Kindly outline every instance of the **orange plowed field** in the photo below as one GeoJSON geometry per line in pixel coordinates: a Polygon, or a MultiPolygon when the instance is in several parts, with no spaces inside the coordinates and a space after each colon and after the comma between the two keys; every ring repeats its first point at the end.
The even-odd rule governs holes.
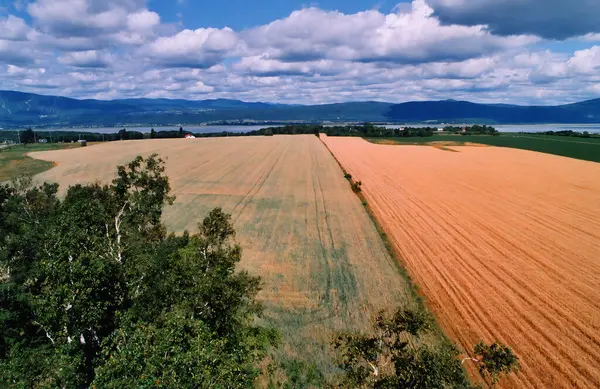
{"type": "Polygon", "coordinates": [[[363,191],[377,217],[384,226],[443,328],[465,350],[480,340],[498,340],[512,346],[521,360],[522,368],[519,374],[504,381],[502,387],[551,388],[600,388],[600,164],[527,151],[504,148],[453,147],[457,152],[450,152],[431,147],[378,145],[354,138],[325,138],[325,142],[340,162],[355,178],[363,182],[363,191]]]}

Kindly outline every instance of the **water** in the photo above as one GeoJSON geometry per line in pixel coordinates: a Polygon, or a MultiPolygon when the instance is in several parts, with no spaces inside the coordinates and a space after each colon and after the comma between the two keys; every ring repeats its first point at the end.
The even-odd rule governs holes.
{"type": "MultiPolygon", "coordinates": [[[[532,125],[526,124],[528,125],[491,125],[500,132],[508,132],[512,133],[523,132],[534,133],[538,132],[571,130],[578,132],[600,133],[600,124],[536,124],[532,125]]],[[[444,124],[417,123],[418,124],[400,125],[387,125],[388,128],[421,127],[429,127],[442,128],[448,125],[444,124]]],[[[451,126],[457,127],[470,126],[474,124],[451,124],[451,126]]]]}
{"type": "MultiPolygon", "coordinates": [[[[537,124],[533,125],[493,125],[499,132],[528,132],[533,133],[537,132],[571,130],[579,132],[600,133],[600,124],[537,124]]],[[[263,129],[269,127],[280,127],[276,125],[250,125],[246,126],[240,125],[219,125],[217,126],[183,126],[184,132],[197,133],[216,133],[225,131],[230,132],[246,132],[263,129]]],[[[67,128],[53,129],[52,131],[62,131],[104,133],[102,134],[116,133],[124,127],[105,127],[107,128],[67,128]]],[[[128,131],[138,131],[144,133],[149,133],[152,127],[157,131],[178,131],[180,126],[166,127],[157,127],[146,126],[142,127],[125,127],[128,131]]],[[[443,127],[446,125],[437,125],[429,123],[420,123],[407,125],[385,125],[389,128],[420,127],[443,127]]],[[[454,125],[453,126],[468,126],[472,124],[464,124],[454,125]]],[[[43,131],[50,131],[52,130],[40,130],[43,131]]]]}
{"type": "Polygon", "coordinates": [[[500,132],[528,132],[533,133],[537,132],[554,131],[563,131],[570,130],[578,132],[582,132],[586,131],[589,133],[600,133],[600,124],[542,124],[538,125],[501,125],[493,126],[500,132]]]}
{"type": "MultiPolygon", "coordinates": [[[[178,131],[181,126],[171,126],[167,127],[163,126],[153,126],[131,127],[122,126],[120,127],[78,128],[67,128],[41,129],[38,131],[54,131],[83,132],[106,134],[111,134],[116,133],[125,127],[128,131],[135,131],[145,133],[149,133],[153,127],[155,131],[178,131]]],[[[269,127],[277,127],[272,125],[250,125],[246,126],[242,125],[218,125],[214,126],[182,126],[184,131],[188,133],[216,133],[225,131],[232,132],[247,132],[255,130],[258,130],[269,127]]]]}

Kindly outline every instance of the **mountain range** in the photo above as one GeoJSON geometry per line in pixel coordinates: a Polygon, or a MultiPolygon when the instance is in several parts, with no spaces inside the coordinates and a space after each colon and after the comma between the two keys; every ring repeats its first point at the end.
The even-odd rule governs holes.
{"type": "Polygon", "coordinates": [[[600,123],[600,99],[590,100],[579,103],[555,106],[526,106],[499,104],[480,104],[455,100],[411,102],[398,104],[379,102],[354,102],[319,105],[295,105],[252,102],[224,99],[198,100],[144,99],[125,99],[108,101],[98,100],[84,100],[11,91],[0,91],[0,127],[8,129],[29,126],[63,127],[70,126],[118,126],[128,124],[169,125],[211,123],[231,123],[239,121],[254,122],[278,122],[285,121],[308,122],[387,122],[410,123],[422,122],[445,123],[523,124],[544,123],[600,123]]]}

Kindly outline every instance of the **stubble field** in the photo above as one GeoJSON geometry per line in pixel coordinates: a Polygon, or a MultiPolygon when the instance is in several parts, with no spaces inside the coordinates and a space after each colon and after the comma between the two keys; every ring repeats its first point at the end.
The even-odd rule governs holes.
{"type": "Polygon", "coordinates": [[[365,329],[376,310],[411,304],[407,285],[399,274],[396,264],[388,254],[375,228],[357,197],[352,193],[339,167],[325,146],[314,135],[303,136],[289,136],[182,140],[155,140],[116,142],[71,150],[33,153],[33,157],[56,162],[56,167],[38,176],[39,180],[60,182],[63,189],[72,184],[99,180],[107,182],[114,177],[116,165],[128,162],[136,156],[157,153],[167,160],[167,171],[176,200],[175,204],[167,208],[164,219],[170,231],[196,230],[196,225],[213,208],[219,206],[232,215],[237,233],[237,238],[244,251],[241,267],[263,278],[264,286],[259,298],[266,304],[265,320],[282,330],[285,341],[284,349],[285,356],[315,363],[318,368],[327,374],[332,368],[326,349],[335,330],[365,329]]]}
{"type": "Polygon", "coordinates": [[[550,388],[598,388],[600,382],[600,164],[527,151],[492,147],[453,147],[451,152],[432,147],[377,145],[355,138],[326,138],[325,142],[346,170],[363,183],[363,192],[429,303],[443,329],[466,350],[480,340],[504,342],[514,348],[521,360],[522,368],[519,374],[504,381],[501,387],[550,388]]]}

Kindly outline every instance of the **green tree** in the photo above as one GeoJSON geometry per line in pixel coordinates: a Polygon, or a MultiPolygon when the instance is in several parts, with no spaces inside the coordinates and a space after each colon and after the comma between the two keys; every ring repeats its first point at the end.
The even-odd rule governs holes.
{"type": "Polygon", "coordinates": [[[150,137],[151,139],[155,139],[157,137],[156,130],[155,132],[154,128],[152,128],[150,133],[150,137]]]}
{"type": "Polygon", "coordinates": [[[33,130],[32,130],[30,126],[29,128],[25,130],[20,132],[20,137],[19,142],[24,144],[35,143],[35,134],[33,130]]]}
{"type": "Polygon", "coordinates": [[[518,358],[510,348],[497,342],[495,342],[489,345],[483,342],[481,342],[474,346],[474,353],[477,358],[467,358],[463,359],[463,362],[470,359],[478,365],[480,373],[483,377],[490,377],[492,384],[496,384],[500,379],[504,375],[519,371],[520,365],[518,358]]]}
{"type": "Polygon", "coordinates": [[[184,138],[184,132],[182,127],[180,127],[179,130],[178,134],[179,138],[184,138]]]}
{"type": "Polygon", "coordinates": [[[217,208],[201,223],[198,234],[168,235],[161,221],[163,206],[173,201],[168,180],[164,173],[164,162],[155,155],[146,159],[141,157],[117,169],[117,177],[111,185],[77,185],[69,188],[63,201],[57,197],[58,186],[54,184],[31,185],[31,180],[23,179],[0,188],[0,386],[52,388],[60,387],[83,388],[90,386],[124,388],[155,387],[184,388],[206,387],[208,382],[229,382],[232,388],[249,387],[258,372],[255,367],[269,346],[277,342],[274,332],[253,326],[253,318],[262,311],[255,299],[260,283],[259,279],[234,269],[241,257],[241,248],[233,242],[234,232],[229,216],[217,208]]]}
{"type": "Polygon", "coordinates": [[[117,135],[118,139],[123,140],[129,140],[129,134],[125,128],[124,128],[120,130],[117,135]]]}
{"type": "MultiPolygon", "coordinates": [[[[344,373],[338,386],[344,388],[371,388],[390,389],[407,388],[414,389],[471,388],[470,384],[458,358],[459,353],[455,347],[450,344],[442,344],[435,347],[426,346],[419,341],[420,336],[430,330],[432,321],[428,314],[421,310],[412,310],[400,309],[391,314],[382,311],[376,317],[372,332],[368,334],[352,333],[341,334],[332,342],[338,355],[338,365],[344,373]]],[[[483,373],[491,375],[495,383],[501,374],[513,372],[519,361],[505,346],[494,346],[490,348],[480,343],[475,349],[476,355],[481,355],[481,359],[477,360],[483,373]]]]}

